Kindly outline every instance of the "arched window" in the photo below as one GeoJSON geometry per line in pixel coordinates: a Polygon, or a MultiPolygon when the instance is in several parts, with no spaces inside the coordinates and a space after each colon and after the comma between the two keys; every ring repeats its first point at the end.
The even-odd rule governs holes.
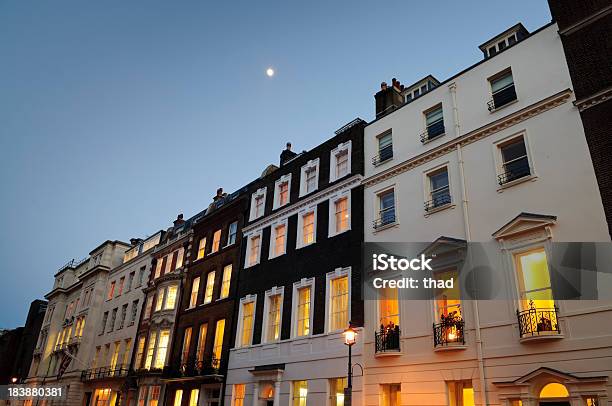
{"type": "Polygon", "coordinates": [[[567,389],[563,384],[557,383],[549,383],[541,389],[539,397],[541,398],[564,398],[569,397],[569,393],[567,389]]]}

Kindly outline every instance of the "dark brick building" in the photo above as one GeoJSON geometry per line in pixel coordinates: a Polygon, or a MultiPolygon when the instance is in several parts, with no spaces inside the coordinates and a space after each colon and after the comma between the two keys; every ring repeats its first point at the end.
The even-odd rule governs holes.
{"type": "Polygon", "coordinates": [[[564,0],[548,0],[553,19],[557,22],[575,92],[576,100],[575,104],[579,108],[606,215],[609,230],[612,236],[612,66],[612,3],[608,0],[590,0],[586,1],[564,0]]]}

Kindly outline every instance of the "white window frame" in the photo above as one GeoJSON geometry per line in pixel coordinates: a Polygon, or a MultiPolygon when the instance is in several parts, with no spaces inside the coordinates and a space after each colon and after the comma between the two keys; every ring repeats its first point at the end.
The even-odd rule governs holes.
{"type": "Polygon", "coordinates": [[[298,226],[296,244],[296,249],[298,249],[315,244],[317,241],[317,204],[310,207],[302,210],[298,212],[298,220],[297,222],[298,226]],[[314,231],[313,240],[311,243],[305,244],[303,240],[303,217],[308,214],[313,212],[314,216],[314,231]]]}
{"type": "Polygon", "coordinates": [[[244,268],[248,268],[259,264],[261,259],[262,235],[263,235],[262,230],[257,231],[246,235],[247,240],[246,249],[244,268]],[[250,256],[252,241],[254,237],[259,237],[259,249],[257,255],[257,260],[253,263],[250,262],[250,256]]]}
{"type": "Polygon", "coordinates": [[[279,287],[275,286],[265,292],[264,311],[263,316],[262,343],[268,343],[279,342],[281,338],[282,328],[282,320],[284,300],[284,286],[279,287]],[[270,297],[275,296],[280,295],[280,318],[279,322],[280,324],[279,339],[272,341],[268,340],[269,314],[269,301],[270,297]]]}
{"type": "Polygon", "coordinates": [[[326,289],[325,312],[326,315],[325,320],[325,333],[332,333],[345,330],[343,329],[331,330],[331,282],[336,279],[347,277],[348,279],[348,317],[347,321],[351,321],[351,295],[352,291],[351,286],[352,277],[351,266],[343,268],[337,268],[333,271],[326,274],[326,289]]]}
{"type": "Polygon", "coordinates": [[[273,211],[279,208],[287,205],[290,203],[291,181],[291,173],[289,173],[284,175],[275,182],[274,194],[273,211]],[[280,185],[287,183],[287,202],[283,204],[280,203],[280,185]]]}
{"type": "Polygon", "coordinates": [[[315,296],[315,277],[310,278],[303,278],[299,281],[293,284],[292,300],[291,323],[291,338],[305,338],[313,335],[314,300],[315,296]],[[297,311],[299,299],[298,289],[310,287],[310,309],[309,320],[310,330],[308,335],[300,336],[297,335],[297,325],[298,321],[297,316],[297,311]]]}
{"type": "Polygon", "coordinates": [[[236,243],[238,239],[238,222],[237,220],[230,223],[229,222],[228,229],[226,245],[223,247],[227,247],[236,243]],[[236,228],[234,234],[234,242],[230,242],[231,234],[232,236],[231,229],[232,225],[235,225],[236,228]]]}
{"type": "Polygon", "coordinates": [[[377,220],[380,219],[381,203],[380,197],[387,192],[393,191],[394,195],[394,202],[395,222],[390,223],[373,230],[374,233],[379,232],[388,228],[399,225],[400,221],[399,222],[398,200],[397,195],[398,190],[396,184],[392,184],[374,192],[374,203],[373,208],[374,212],[373,215],[373,219],[377,220]]]}
{"type": "Polygon", "coordinates": [[[252,221],[265,215],[266,197],[267,187],[262,187],[252,194],[251,201],[250,213],[249,217],[249,221],[252,221]],[[256,215],[256,206],[255,204],[258,197],[263,197],[262,203],[263,211],[260,215],[256,215]]]}
{"type": "Polygon", "coordinates": [[[351,230],[352,225],[351,198],[351,190],[345,190],[329,198],[329,216],[328,237],[333,237],[337,235],[342,234],[351,230]],[[336,202],[337,202],[345,198],[347,199],[348,223],[347,229],[339,232],[336,231],[336,202]]]}
{"type": "Polygon", "coordinates": [[[318,190],[319,176],[320,176],[319,169],[319,158],[308,161],[305,165],[301,167],[300,186],[300,190],[299,197],[301,197],[314,192],[318,190]],[[315,186],[313,190],[307,192],[306,185],[306,173],[311,170],[315,170],[315,186]]]}
{"type": "Polygon", "coordinates": [[[502,193],[504,189],[527,181],[532,181],[538,178],[536,171],[534,159],[532,154],[528,135],[526,130],[522,130],[502,138],[494,142],[492,150],[495,164],[495,171],[493,179],[499,193],[502,193]],[[498,182],[498,176],[504,173],[503,160],[501,149],[501,147],[522,136],[525,147],[530,170],[530,175],[519,178],[501,185],[498,182]]]}
{"type": "MultiPolygon", "coordinates": [[[[432,201],[431,193],[432,193],[430,176],[442,170],[442,169],[446,169],[448,180],[448,187],[450,199],[450,203],[447,203],[431,209],[429,211],[425,211],[425,216],[427,216],[438,211],[442,210],[446,208],[455,206],[455,202],[451,177],[451,171],[450,164],[447,160],[446,162],[442,163],[423,172],[423,192],[424,202],[432,201]]],[[[397,218],[397,212],[396,214],[396,220],[397,218]]]]}
{"type": "Polygon", "coordinates": [[[288,226],[288,222],[286,218],[284,220],[276,222],[271,225],[270,239],[269,250],[269,260],[286,254],[287,250],[288,226]],[[277,227],[284,226],[285,230],[284,245],[282,253],[277,254],[275,251],[276,245],[277,227]]]}
{"type": "Polygon", "coordinates": [[[244,348],[253,345],[253,338],[255,326],[255,322],[257,301],[257,294],[251,295],[250,294],[240,299],[239,313],[238,317],[237,330],[235,345],[236,348],[244,348]],[[243,311],[244,305],[249,303],[253,303],[253,317],[251,335],[249,339],[249,344],[243,346],[242,340],[243,320],[243,311]]]}
{"type": "Polygon", "coordinates": [[[331,183],[337,180],[345,177],[351,174],[351,163],[352,141],[350,140],[344,143],[340,144],[330,152],[330,173],[329,182],[331,183]],[[347,166],[348,168],[347,173],[341,176],[337,176],[336,169],[337,171],[337,159],[340,154],[346,152],[347,152],[347,166]]]}

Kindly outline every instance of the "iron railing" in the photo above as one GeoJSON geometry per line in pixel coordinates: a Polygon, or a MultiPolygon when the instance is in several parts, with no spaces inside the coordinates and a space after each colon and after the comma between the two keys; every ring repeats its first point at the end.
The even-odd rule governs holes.
{"type": "Polygon", "coordinates": [[[172,374],[176,376],[188,377],[199,376],[213,375],[218,373],[220,366],[220,360],[214,357],[213,357],[202,360],[195,360],[194,357],[180,363],[178,370],[174,367],[174,371],[172,374]]]}
{"type": "Polygon", "coordinates": [[[400,351],[400,329],[398,325],[385,327],[381,325],[380,330],[375,332],[375,353],[392,352],[396,352],[400,351]]]}
{"type": "Polygon", "coordinates": [[[489,111],[493,111],[517,99],[517,96],[515,88],[514,83],[511,83],[493,93],[493,98],[487,103],[489,111]]]}
{"type": "Polygon", "coordinates": [[[527,176],[531,175],[531,170],[529,164],[527,155],[526,156],[505,164],[504,165],[505,172],[498,175],[498,181],[499,185],[503,185],[510,182],[521,178],[527,176]]]}
{"type": "Polygon", "coordinates": [[[517,310],[517,316],[519,327],[520,337],[546,335],[553,335],[561,333],[558,321],[558,307],[554,305],[554,308],[538,308],[537,309],[532,299],[529,303],[529,309],[521,311],[517,310]]]}
{"type": "Polygon", "coordinates": [[[432,194],[432,199],[424,203],[424,207],[425,211],[430,211],[435,208],[451,203],[451,198],[450,193],[447,186],[447,188],[441,190],[436,192],[437,193],[432,194]]]}
{"type": "Polygon", "coordinates": [[[109,367],[103,367],[85,370],[81,374],[81,381],[85,382],[94,380],[121,377],[126,377],[129,372],[129,368],[122,365],[113,368],[109,367]]]}
{"type": "Polygon", "coordinates": [[[464,327],[464,320],[459,316],[451,314],[447,316],[442,315],[439,324],[433,324],[434,341],[434,347],[447,346],[450,344],[465,344],[464,327]]]}
{"type": "Polygon", "coordinates": [[[421,142],[424,143],[437,137],[445,133],[444,121],[442,117],[434,122],[430,123],[427,127],[425,132],[420,135],[421,142]]]}
{"type": "Polygon", "coordinates": [[[380,148],[379,154],[373,157],[372,160],[372,164],[376,166],[392,158],[393,158],[393,148],[392,144],[390,144],[381,149],[380,148]]]}
{"type": "Polygon", "coordinates": [[[396,219],[395,208],[396,207],[392,206],[387,208],[380,211],[379,214],[379,218],[373,221],[373,228],[376,229],[380,228],[386,225],[395,223],[396,219]]]}

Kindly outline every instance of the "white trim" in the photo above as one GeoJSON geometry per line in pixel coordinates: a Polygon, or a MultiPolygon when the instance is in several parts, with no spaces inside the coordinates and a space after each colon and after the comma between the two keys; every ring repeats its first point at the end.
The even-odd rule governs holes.
{"type": "Polygon", "coordinates": [[[299,338],[308,337],[313,335],[313,327],[314,305],[315,291],[315,278],[313,277],[311,278],[303,278],[299,281],[293,284],[292,300],[291,323],[291,339],[299,338]],[[309,334],[304,336],[297,336],[297,307],[299,298],[298,295],[298,289],[310,287],[310,300],[309,321],[310,323],[309,334]]]}
{"type": "Polygon", "coordinates": [[[287,205],[290,203],[291,185],[291,172],[282,176],[275,181],[274,191],[273,210],[275,210],[279,208],[287,205]],[[281,205],[279,200],[280,198],[280,193],[279,188],[283,183],[287,183],[287,202],[281,205]]]}
{"type": "Polygon", "coordinates": [[[495,165],[495,172],[494,181],[498,192],[502,192],[505,189],[520,183],[530,180],[534,180],[538,178],[535,168],[533,157],[530,146],[529,139],[527,135],[527,130],[523,129],[510,135],[493,142],[493,154],[495,165]],[[530,170],[530,175],[522,177],[506,183],[502,185],[499,185],[498,180],[498,176],[504,173],[503,166],[503,158],[501,152],[501,147],[505,144],[510,143],[514,140],[520,138],[522,136],[525,147],[528,162],[530,170]]]}
{"type": "Polygon", "coordinates": [[[286,254],[287,250],[288,228],[288,223],[287,219],[285,219],[275,223],[271,225],[270,239],[269,248],[269,254],[268,259],[272,259],[286,254]],[[285,230],[284,245],[283,252],[279,254],[276,254],[275,249],[277,227],[284,226],[285,230]]]}
{"type": "Polygon", "coordinates": [[[352,274],[352,270],[350,266],[343,268],[337,268],[333,271],[327,273],[326,276],[325,311],[325,323],[324,330],[327,334],[340,332],[344,330],[344,328],[334,330],[330,330],[331,314],[331,284],[333,280],[345,277],[348,277],[348,316],[347,321],[351,321],[351,305],[352,303],[351,298],[352,288],[351,290],[352,274]]]}
{"type": "Polygon", "coordinates": [[[431,191],[431,181],[430,176],[436,172],[440,171],[445,168],[447,174],[450,202],[441,205],[433,208],[428,211],[423,208],[426,217],[434,213],[442,210],[448,208],[455,206],[454,193],[453,185],[451,179],[451,166],[449,161],[445,162],[428,169],[423,172],[423,190],[424,202],[432,201],[431,191]]]}
{"type": "Polygon", "coordinates": [[[263,235],[262,230],[258,230],[250,233],[245,236],[247,240],[245,257],[244,266],[245,269],[256,265],[260,263],[261,258],[262,236],[263,235]],[[256,261],[253,263],[250,262],[250,255],[252,239],[259,236],[259,248],[256,261]]]}
{"type": "Polygon", "coordinates": [[[329,181],[331,183],[343,178],[351,174],[351,160],[352,146],[352,142],[353,141],[349,140],[344,143],[339,144],[337,147],[330,152],[329,181]],[[337,158],[339,154],[346,152],[347,154],[347,171],[344,175],[337,177],[336,173],[337,165],[337,158]]]}
{"type": "Polygon", "coordinates": [[[297,227],[296,249],[299,249],[317,243],[317,227],[318,223],[317,214],[317,206],[315,205],[308,208],[303,209],[298,212],[297,227]],[[303,240],[303,221],[304,217],[312,212],[314,216],[313,231],[313,240],[311,243],[305,244],[303,240]]]}
{"type": "Polygon", "coordinates": [[[351,230],[352,226],[351,198],[352,194],[350,188],[337,193],[329,198],[329,210],[328,233],[328,237],[330,238],[335,236],[346,232],[351,230]],[[340,232],[336,232],[336,219],[335,204],[340,200],[346,198],[347,200],[348,224],[346,229],[340,232]]]}
{"type": "Polygon", "coordinates": [[[252,194],[251,201],[250,210],[249,221],[252,221],[256,219],[264,216],[265,214],[266,197],[267,187],[264,187],[257,190],[257,191],[252,194]],[[263,197],[263,210],[261,214],[261,215],[256,216],[256,211],[255,213],[256,208],[255,203],[257,198],[261,197],[262,195],[263,197]]]}
{"type": "Polygon", "coordinates": [[[262,323],[262,336],[261,343],[272,343],[279,342],[281,338],[283,314],[284,296],[284,286],[279,287],[275,286],[265,292],[263,320],[262,323]],[[268,324],[269,302],[269,298],[276,295],[280,295],[280,326],[279,337],[277,340],[271,341],[267,340],[268,334],[268,324]]]}
{"type": "Polygon", "coordinates": [[[253,338],[255,326],[255,321],[257,301],[257,294],[250,294],[240,299],[240,303],[239,310],[238,320],[236,332],[235,345],[236,348],[245,348],[251,346],[253,343],[253,338]],[[242,344],[242,340],[243,320],[243,309],[244,305],[249,303],[253,303],[253,317],[252,324],[251,335],[249,339],[249,344],[245,345],[242,344]]]}
{"type": "Polygon", "coordinates": [[[313,160],[309,160],[306,164],[301,167],[300,176],[300,188],[299,197],[302,197],[308,194],[310,194],[318,190],[319,177],[320,173],[319,166],[320,168],[319,161],[319,157],[313,160]],[[315,170],[316,175],[315,178],[315,187],[313,190],[309,191],[306,190],[306,173],[310,170],[315,170]]]}
{"type": "Polygon", "coordinates": [[[395,226],[399,225],[398,204],[397,190],[396,183],[392,183],[394,184],[389,185],[374,192],[374,196],[375,200],[373,207],[374,211],[372,219],[379,220],[381,207],[380,205],[381,201],[380,196],[385,193],[392,190],[394,195],[394,205],[395,221],[384,226],[382,226],[376,229],[371,225],[374,233],[376,233],[395,226]]]}

